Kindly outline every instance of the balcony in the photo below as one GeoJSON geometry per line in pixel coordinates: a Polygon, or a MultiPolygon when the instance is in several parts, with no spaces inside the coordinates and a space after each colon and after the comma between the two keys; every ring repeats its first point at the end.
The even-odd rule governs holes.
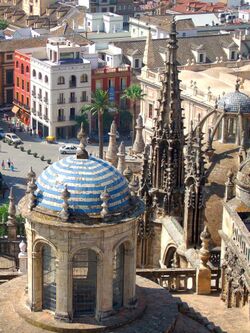
{"type": "Polygon", "coordinates": [[[36,115],[36,109],[34,108],[32,108],[31,111],[32,114],[36,115]]]}
{"type": "Polygon", "coordinates": [[[74,81],[69,81],[69,87],[72,88],[76,88],[76,82],[74,81]]]}
{"type": "Polygon", "coordinates": [[[65,98],[61,98],[57,100],[57,104],[65,104],[65,98]]]}
{"type": "Polygon", "coordinates": [[[75,121],[76,119],[76,115],[70,115],[69,120],[71,121],[75,121]]]}
{"type": "Polygon", "coordinates": [[[40,118],[42,118],[42,112],[40,111],[38,111],[37,116],[40,118]]]}
{"type": "Polygon", "coordinates": [[[45,121],[48,121],[49,119],[47,115],[44,115],[43,118],[45,121]]]}
{"type": "Polygon", "coordinates": [[[65,121],[65,116],[58,116],[57,120],[58,122],[65,121]]]}
{"type": "Polygon", "coordinates": [[[43,99],[46,104],[48,104],[48,98],[47,97],[43,97],[45,98],[43,99]]]}
{"type": "Polygon", "coordinates": [[[76,97],[72,97],[70,98],[69,99],[69,103],[76,103],[77,102],[77,98],[76,97]]]}
{"type": "Polygon", "coordinates": [[[36,97],[36,93],[33,89],[32,94],[33,95],[31,96],[36,97]]]}
{"type": "Polygon", "coordinates": [[[42,94],[38,94],[38,96],[37,96],[39,100],[43,101],[42,100],[42,94]]]}
{"type": "Polygon", "coordinates": [[[88,97],[87,96],[85,97],[81,97],[80,101],[83,102],[87,102],[88,101],[88,97]]]}
{"type": "Polygon", "coordinates": [[[30,106],[26,104],[22,103],[16,99],[13,99],[14,104],[23,109],[27,111],[30,111],[30,106]]]}

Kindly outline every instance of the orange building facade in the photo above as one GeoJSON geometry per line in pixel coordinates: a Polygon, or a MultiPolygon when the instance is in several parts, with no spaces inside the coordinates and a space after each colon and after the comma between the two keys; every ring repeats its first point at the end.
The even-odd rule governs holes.
{"type": "Polygon", "coordinates": [[[17,117],[24,125],[29,126],[30,122],[30,100],[31,102],[30,93],[30,59],[31,55],[28,53],[20,52],[17,50],[14,54],[14,96],[13,103],[14,105],[12,110],[16,115],[17,117]]]}

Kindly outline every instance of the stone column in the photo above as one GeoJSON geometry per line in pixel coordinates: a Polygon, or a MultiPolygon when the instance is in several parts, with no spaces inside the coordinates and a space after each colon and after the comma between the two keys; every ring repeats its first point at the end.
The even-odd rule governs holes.
{"type": "Polygon", "coordinates": [[[70,288],[69,277],[71,273],[71,270],[69,270],[69,260],[68,253],[67,240],[66,243],[65,248],[61,248],[58,254],[56,269],[56,305],[55,318],[67,322],[69,322],[72,315],[72,288],[70,288]]]}
{"type": "Polygon", "coordinates": [[[113,249],[109,246],[105,251],[102,262],[99,257],[97,265],[97,296],[96,317],[97,320],[101,321],[113,313],[113,256],[113,249]]]}
{"type": "Polygon", "coordinates": [[[207,226],[206,225],[203,231],[200,236],[202,242],[202,246],[199,252],[200,261],[200,265],[196,273],[196,293],[202,295],[210,294],[211,292],[211,271],[209,267],[208,268],[207,263],[210,257],[209,247],[209,243],[211,239],[211,236],[207,226]]]}
{"type": "Polygon", "coordinates": [[[135,139],[132,149],[132,151],[136,154],[141,153],[144,151],[145,145],[143,138],[142,132],[144,127],[143,125],[143,121],[141,115],[139,115],[136,122],[137,123],[135,127],[136,132],[135,139]]]}
{"type": "MultiPolygon", "coordinates": [[[[29,290],[31,290],[31,300],[30,307],[32,311],[41,311],[42,309],[42,295],[43,291],[42,278],[42,255],[41,251],[37,252],[32,252],[32,262],[31,266],[32,272],[32,280],[31,289],[30,287],[29,280],[28,282],[29,290]]],[[[30,270],[30,266],[29,264],[29,268],[30,270]]]]}
{"type": "Polygon", "coordinates": [[[225,117],[227,116],[223,117],[222,121],[222,125],[221,140],[222,143],[226,143],[228,139],[228,119],[225,117]]]}
{"type": "Polygon", "coordinates": [[[117,152],[116,135],[116,124],[114,120],[111,125],[111,126],[109,134],[109,142],[108,149],[106,153],[106,160],[108,161],[115,166],[117,165],[117,152]]]}
{"type": "MultiPolygon", "coordinates": [[[[12,187],[10,188],[9,199],[8,218],[7,222],[8,238],[9,241],[13,241],[17,240],[17,233],[16,214],[16,210],[14,200],[13,192],[13,188],[12,187]]],[[[14,251],[12,254],[12,251],[15,249],[11,249],[11,253],[9,254],[14,255],[14,251]]]]}
{"type": "Polygon", "coordinates": [[[135,306],[136,304],[136,257],[137,227],[137,223],[138,222],[134,221],[133,234],[131,238],[131,242],[130,245],[125,246],[124,268],[124,306],[128,307],[130,308],[135,306]]]}

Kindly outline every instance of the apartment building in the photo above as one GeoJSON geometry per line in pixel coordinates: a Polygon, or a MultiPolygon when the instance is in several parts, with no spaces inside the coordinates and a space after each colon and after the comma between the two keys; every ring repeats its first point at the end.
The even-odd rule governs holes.
{"type": "MultiPolygon", "coordinates": [[[[76,136],[76,118],[80,113],[83,104],[90,101],[91,87],[91,63],[82,57],[82,50],[81,46],[62,37],[48,38],[46,47],[42,47],[30,49],[21,49],[16,53],[27,59],[30,55],[30,85],[23,83],[21,76],[15,84],[20,86],[15,88],[16,97],[15,106],[20,106],[20,97],[27,104],[27,90],[24,94],[25,89],[29,88],[31,93],[29,103],[31,111],[30,114],[29,126],[38,134],[44,137],[48,135],[58,138],[70,138],[76,136]],[[22,93],[18,92],[21,84],[22,93]]],[[[16,69],[19,73],[20,63],[16,69]]],[[[18,74],[14,75],[17,81],[18,74]]]]}
{"type": "Polygon", "coordinates": [[[49,5],[53,4],[57,1],[53,0],[23,0],[22,8],[28,16],[29,15],[39,15],[39,16],[45,13],[46,9],[49,5]]]}
{"type": "Polygon", "coordinates": [[[15,66],[14,75],[14,81],[15,83],[14,88],[14,92],[13,105],[12,111],[21,122],[28,127],[30,126],[30,96],[31,98],[30,89],[30,63],[31,53],[23,53],[16,50],[14,56],[14,62],[15,66]]]}

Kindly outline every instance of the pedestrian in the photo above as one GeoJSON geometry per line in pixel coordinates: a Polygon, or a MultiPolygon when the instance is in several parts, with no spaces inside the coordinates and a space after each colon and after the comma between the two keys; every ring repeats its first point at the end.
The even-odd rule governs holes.
{"type": "Polygon", "coordinates": [[[2,160],[2,164],[1,165],[3,170],[5,170],[5,164],[4,160],[2,160]]]}
{"type": "Polygon", "coordinates": [[[14,169],[14,164],[15,163],[11,162],[10,167],[10,168],[13,173],[14,169]]]}
{"type": "Polygon", "coordinates": [[[9,169],[10,169],[11,163],[10,158],[8,158],[7,163],[9,169]]]}

